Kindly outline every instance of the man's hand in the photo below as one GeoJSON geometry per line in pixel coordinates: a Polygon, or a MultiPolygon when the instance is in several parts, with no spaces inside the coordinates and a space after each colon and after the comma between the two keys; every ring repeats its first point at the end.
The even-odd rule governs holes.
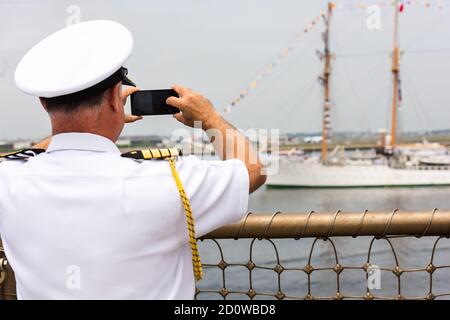
{"type": "MultiPolygon", "coordinates": [[[[128,97],[129,96],[134,93],[140,90],[136,87],[128,87],[122,91],[122,97],[123,105],[125,105],[128,97]]],[[[142,119],[144,117],[134,115],[126,114],[125,117],[124,122],[127,123],[131,123],[142,119]]]]}
{"type": "Polygon", "coordinates": [[[135,115],[127,114],[125,116],[125,123],[132,123],[137,121],[143,119],[143,118],[144,117],[135,115]]]}
{"type": "Polygon", "coordinates": [[[246,137],[224,119],[220,115],[214,108],[211,102],[201,95],[192,91],[191,89],[176,85],[171,87],[178,93],[179,97],[169,97],[166,101],[167,104],[177,108],[181,111],[173,116],[179,121],[188,126],[193,127],[195,121],[200,121],[202,125],[203,130],[205,130],[219,155],[223,160],[236,158],[244,162],[249,174],[249,191],[252,192],[262,185],[266,181],[266,176],[262,171],[263,166],[259,160],[257,152],[246,137]]]}
{"type": "Polygon", "coordinates": [[[166,102],[169,105],[177,108],[181,111],[173,116],[180,122],[188,126],[193,127],[195,121],[200,121],[204,130],[211,128],[211,123],[215,122],[220,116],[213,106],[211,102],[200,94],[192,91],[193,90],[177,85],[175,85],[171,88],[178,93],[179,97],[169,97],[166,102]]]}

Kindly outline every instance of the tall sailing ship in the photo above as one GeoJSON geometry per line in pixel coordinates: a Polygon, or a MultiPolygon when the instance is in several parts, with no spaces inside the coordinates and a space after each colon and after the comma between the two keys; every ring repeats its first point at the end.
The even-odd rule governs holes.
{"type": "MultiPolygon", "coordinates": [[[[268,177],[267,185],[274,187],[328,187],[332,188],[345,187],[384,187],[450,185],[450,159],[444,146],[437,144],[430,144],[426,143],[406,146],[398,146],[397,141],[397,113],[399,105],[399,74],[400,70],[398,33],[399,13],[397,9],[395,15],[393,48],[392,59],[392,71],[393,93],[391,115],[391,130],[389,139],[383,140],[382,147],[376,152],[363,154],[358,152],[349,157],[337,146],[330,155],[328,148],[330,137],[330,83],[332,54],[330,50],[330,22],[333,12],[333,5],[329,3],[325,19],[326,29],[324,36],[325,47],[324,54],[324,67],[321,79],[324,88],[321,151],[321,157],[285,158],[280,159],[278,174],[268,177]]],[[[398,9],[398,0],[394,3],[398,9]]]]}

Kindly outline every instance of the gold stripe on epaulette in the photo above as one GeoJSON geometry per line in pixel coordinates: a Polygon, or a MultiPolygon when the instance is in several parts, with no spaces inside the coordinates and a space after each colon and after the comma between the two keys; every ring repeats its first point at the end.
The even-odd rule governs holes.
{"type": "Polygon", "coordinates": [[[181,153],[179,149],[177,148],[169,148],[170,157],[176,157],[181,155],[181,153]]]}
{"type": "Polygon", "coordinates": [[[170,157],[171,155],[170,150],[168,149],[162,149],[160,150],[162,157],[166,158],[164,157],[170,157]]]}
{"type": "Polygon", "coordinates": [[[143,156],[144,159],[152,159],[153,157],[150,151],[151,150],[145,149],[147,150],[141,150],[141,152],[143,156]]]}

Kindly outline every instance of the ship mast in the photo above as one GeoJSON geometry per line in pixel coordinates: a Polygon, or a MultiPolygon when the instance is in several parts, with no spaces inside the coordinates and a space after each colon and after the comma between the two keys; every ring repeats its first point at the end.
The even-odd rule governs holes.
{"type": "Polygon", "coordinates": [[[332,55],[330,51],[329,45],[330,33],[330,22],[333,8],[333,4],[329,1],[327,14],[325,18],[326,29],[324,35],[325,48],[324,57],[324,63],[325,61],[323,72],[321,79],[323,83],[324,91],[323,111],[322,134],[322,163],[325,165],[327,162],[328,140],[330,136],[331,132],[330,115],[330,87],[331,65],[331,61],[332,55]]]}
{"type": "Polygon", "coordinates": [[[397,138],[396,134],[397,124],[397,114],[399,98],[398,94],[399,90],[399,73],[400,69],[399,62],[399,42],[398,38],[399,30],[399,1],[395,0],[395,10],[394,33],[393,45],[392,62],[392,69],[391,69],[393,76],[393,86],[392,109],[391,136],[391,145],[392,151],[395,147],[397,138]]]}

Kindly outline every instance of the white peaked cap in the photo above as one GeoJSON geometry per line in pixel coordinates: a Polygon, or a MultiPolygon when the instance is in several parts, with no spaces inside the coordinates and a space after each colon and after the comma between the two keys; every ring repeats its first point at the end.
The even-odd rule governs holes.
{"type": "Polygon", "coordinates": [[[103,81],[115,73],[129,57],[133,48],[133,37],[129,30],[119,23],[105,20],[95,20],[72,25],[54,33],[37,44],[27,52],[18,65],[15,72],[15,82],[18,88],[26,93],[36,96],[48,98],[60,96],[78,92],[91,87],[103,81]]]}

